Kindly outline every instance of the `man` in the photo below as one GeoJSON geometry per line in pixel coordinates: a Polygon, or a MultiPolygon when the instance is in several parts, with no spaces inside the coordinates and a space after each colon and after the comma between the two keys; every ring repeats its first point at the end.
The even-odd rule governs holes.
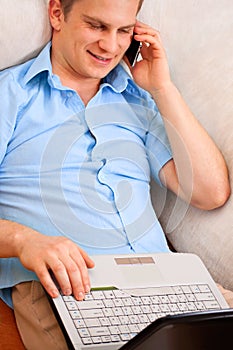
{"type": "Polygon", "coordinates": [[[53,298],[59,293],[51,277],[52,271],[65,295],[73,294],[80,301],[91,288],[87,270],[95,265],[88,255],[94,254],[157,251],[169,251],[162,230],[152,209],[149,194],[150,175],[185,200],[200,208],[209,210],[223,205],[230,194],[227,169],[223,158],[216,146],[191,113],[171,80],[166,57],[158,32],[149,26],[137,21],[136,16],[143,1],[138,0],[51,0],[49,4],[49,16],[53,28],[52,43],[47,45],[37,58],[17,67],[2,72],[0,76],[1,116],[0,218],[1,297],[14,307],[18,327],[27,349],[66,349],[65,342],[47,302],[45,294],[38,280],[53,298]],[[131,70],[134,82],[119,64],[131,42],[134,31],[136,40],[142,42],[141,54],[142,58],[131,70]]]}

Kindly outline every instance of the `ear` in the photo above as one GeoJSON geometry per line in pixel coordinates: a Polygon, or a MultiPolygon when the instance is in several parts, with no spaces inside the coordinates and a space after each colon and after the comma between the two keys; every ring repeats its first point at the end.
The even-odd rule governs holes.
{"type": "Polygon", "coordinates": [[[57,31],[60,31],[61,27],[61,23],[64,21],[64,16],[62,6],[60,0],[50,0],[48,10],[50,22],[53,29],[57,31]]]}

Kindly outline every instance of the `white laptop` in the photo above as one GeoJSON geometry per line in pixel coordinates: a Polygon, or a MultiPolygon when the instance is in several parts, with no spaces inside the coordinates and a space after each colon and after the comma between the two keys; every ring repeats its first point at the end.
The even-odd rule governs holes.
{"type": "Polygon", "coordinates": [[[84,301],[78,302],[71,296],[65,296],[61,294],[58,298],[52,299],[52,303],[67,340],[70,349],[85,350],[95,349],[108,350],[120,349],[126,343],[157,319],[169,315],[179,315],[196,312],[229,308],[226,302],[200,258],[193,254],[169,253],[162,253],[158,254],[106,255],[91,256],[95,262],[95,267],[89,271],[92,290],[86,297],[84,301]]]}

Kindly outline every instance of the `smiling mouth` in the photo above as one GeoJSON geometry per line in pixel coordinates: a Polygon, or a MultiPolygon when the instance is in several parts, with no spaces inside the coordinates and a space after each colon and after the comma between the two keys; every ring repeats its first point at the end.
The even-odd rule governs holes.
{"type": "Polygon", "coordinates": [[[89,54],[93,57],[103,62],[108,62],[112,59],[110,58],[105,58],[101,56],[93,54],[92,52],[88,51],[89,54]]]}

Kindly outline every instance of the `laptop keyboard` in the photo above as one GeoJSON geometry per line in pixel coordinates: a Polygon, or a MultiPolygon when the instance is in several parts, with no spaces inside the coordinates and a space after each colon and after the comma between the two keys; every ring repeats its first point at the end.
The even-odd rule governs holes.
{"type": "Polygon", "coordinates": [[[85,301],[76,301],[73,296],[62,296],[79,335],[84,345],[124,342],[128,341],[152,322],[159,318],[164,316],[204,310],[220,309],[220,306],[207,284],[186,286],[188,285],[165,287],[145,288],[126,290],[119,290],[114,287],[93,289],[85,297],[85,301]]]}

